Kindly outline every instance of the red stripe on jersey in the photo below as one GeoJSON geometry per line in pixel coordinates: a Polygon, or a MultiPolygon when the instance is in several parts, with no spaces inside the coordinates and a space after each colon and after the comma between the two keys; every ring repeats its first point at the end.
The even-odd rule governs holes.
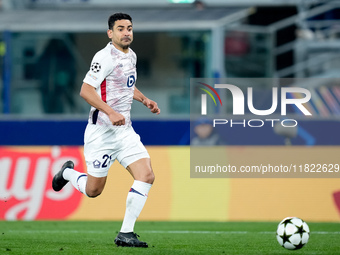
{"type": "Polygon", "coordinates": [[[106,102],[106,80],[105,78],[101,84],[101,97],[104,102],[106,102]]]}

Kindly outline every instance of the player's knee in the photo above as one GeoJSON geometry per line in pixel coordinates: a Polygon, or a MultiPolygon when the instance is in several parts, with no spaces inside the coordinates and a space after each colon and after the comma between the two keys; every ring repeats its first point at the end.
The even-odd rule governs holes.
{"type": "Polygon", "coordinates": [[[94,198],[100,195],[101,193],[102,192],[97,192],[89,191],[91,192],[87,192],[87,196],[91,198],[94,198]]]}
{"type": "Polygon", "coordinates": [[[153,184],[155,179],[155,176],[153,172],[151,172],[153,171],[149,172],[144,176],[146,184],[147,183],[153,184]]]}
{"type": "Polygon", "coordinates": [[[98,196],[102,193],[102,189],[98,189],[96,188],[94,189],[86,189],[86,195],[91,198],[94,198],[98,196]]]}

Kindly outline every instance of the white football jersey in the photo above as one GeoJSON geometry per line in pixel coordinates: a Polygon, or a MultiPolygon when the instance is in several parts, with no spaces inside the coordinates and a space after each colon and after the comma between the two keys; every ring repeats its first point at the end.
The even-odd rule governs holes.
{"type": "MultiPolygon", "coordinates": [[[[136,55],[129,47],[129,52],[125,53],[115,48],[111,41],[105,48],[96,53],[92,60],[90,69],[87,73],[83,81],[83,82],[93,86],[98,94],[111,108],[125,117],[125,126],[131,126],[130,114],[131,106],[133,99],[135,84],[137,76],[136,69],[136,55]]],[[[106,114],[91,106],[89,117],[89,123],[104,126],[113,126],[106,114]]]]}

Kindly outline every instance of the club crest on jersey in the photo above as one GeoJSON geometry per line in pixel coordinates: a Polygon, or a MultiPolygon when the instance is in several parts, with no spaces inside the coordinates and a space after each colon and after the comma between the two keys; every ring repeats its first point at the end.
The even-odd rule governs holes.
{"type": "Polygon", "coordinates": [[[91,65],[91,70],[95,73],[99,72],[101,69],[101,65],[99,63],[95,62],[91,65]]]}

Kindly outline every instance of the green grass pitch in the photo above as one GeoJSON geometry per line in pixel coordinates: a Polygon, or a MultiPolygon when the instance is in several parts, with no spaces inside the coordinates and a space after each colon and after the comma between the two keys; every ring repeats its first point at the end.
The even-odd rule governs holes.
{"type": "Polygon", "coordinates": [[[272,254],[340,254],[340,223],[308,223],[311,230],[311,235],[308,244],[300,250],[290,251],[283,248],[278,244],[275,234],[278,223],[274,222],[142,222],[137,222],[135,230],[140,236],[141,240],[149,243],[149,248],[129,248],[117,247],[113,242],[122,222],[98,221],[83,222],[77,221],[17,221],[9,222],[0,220],[0,254],[61,254],[100,254],[155,254],[159,255],[166,254],[272,254]]]}

